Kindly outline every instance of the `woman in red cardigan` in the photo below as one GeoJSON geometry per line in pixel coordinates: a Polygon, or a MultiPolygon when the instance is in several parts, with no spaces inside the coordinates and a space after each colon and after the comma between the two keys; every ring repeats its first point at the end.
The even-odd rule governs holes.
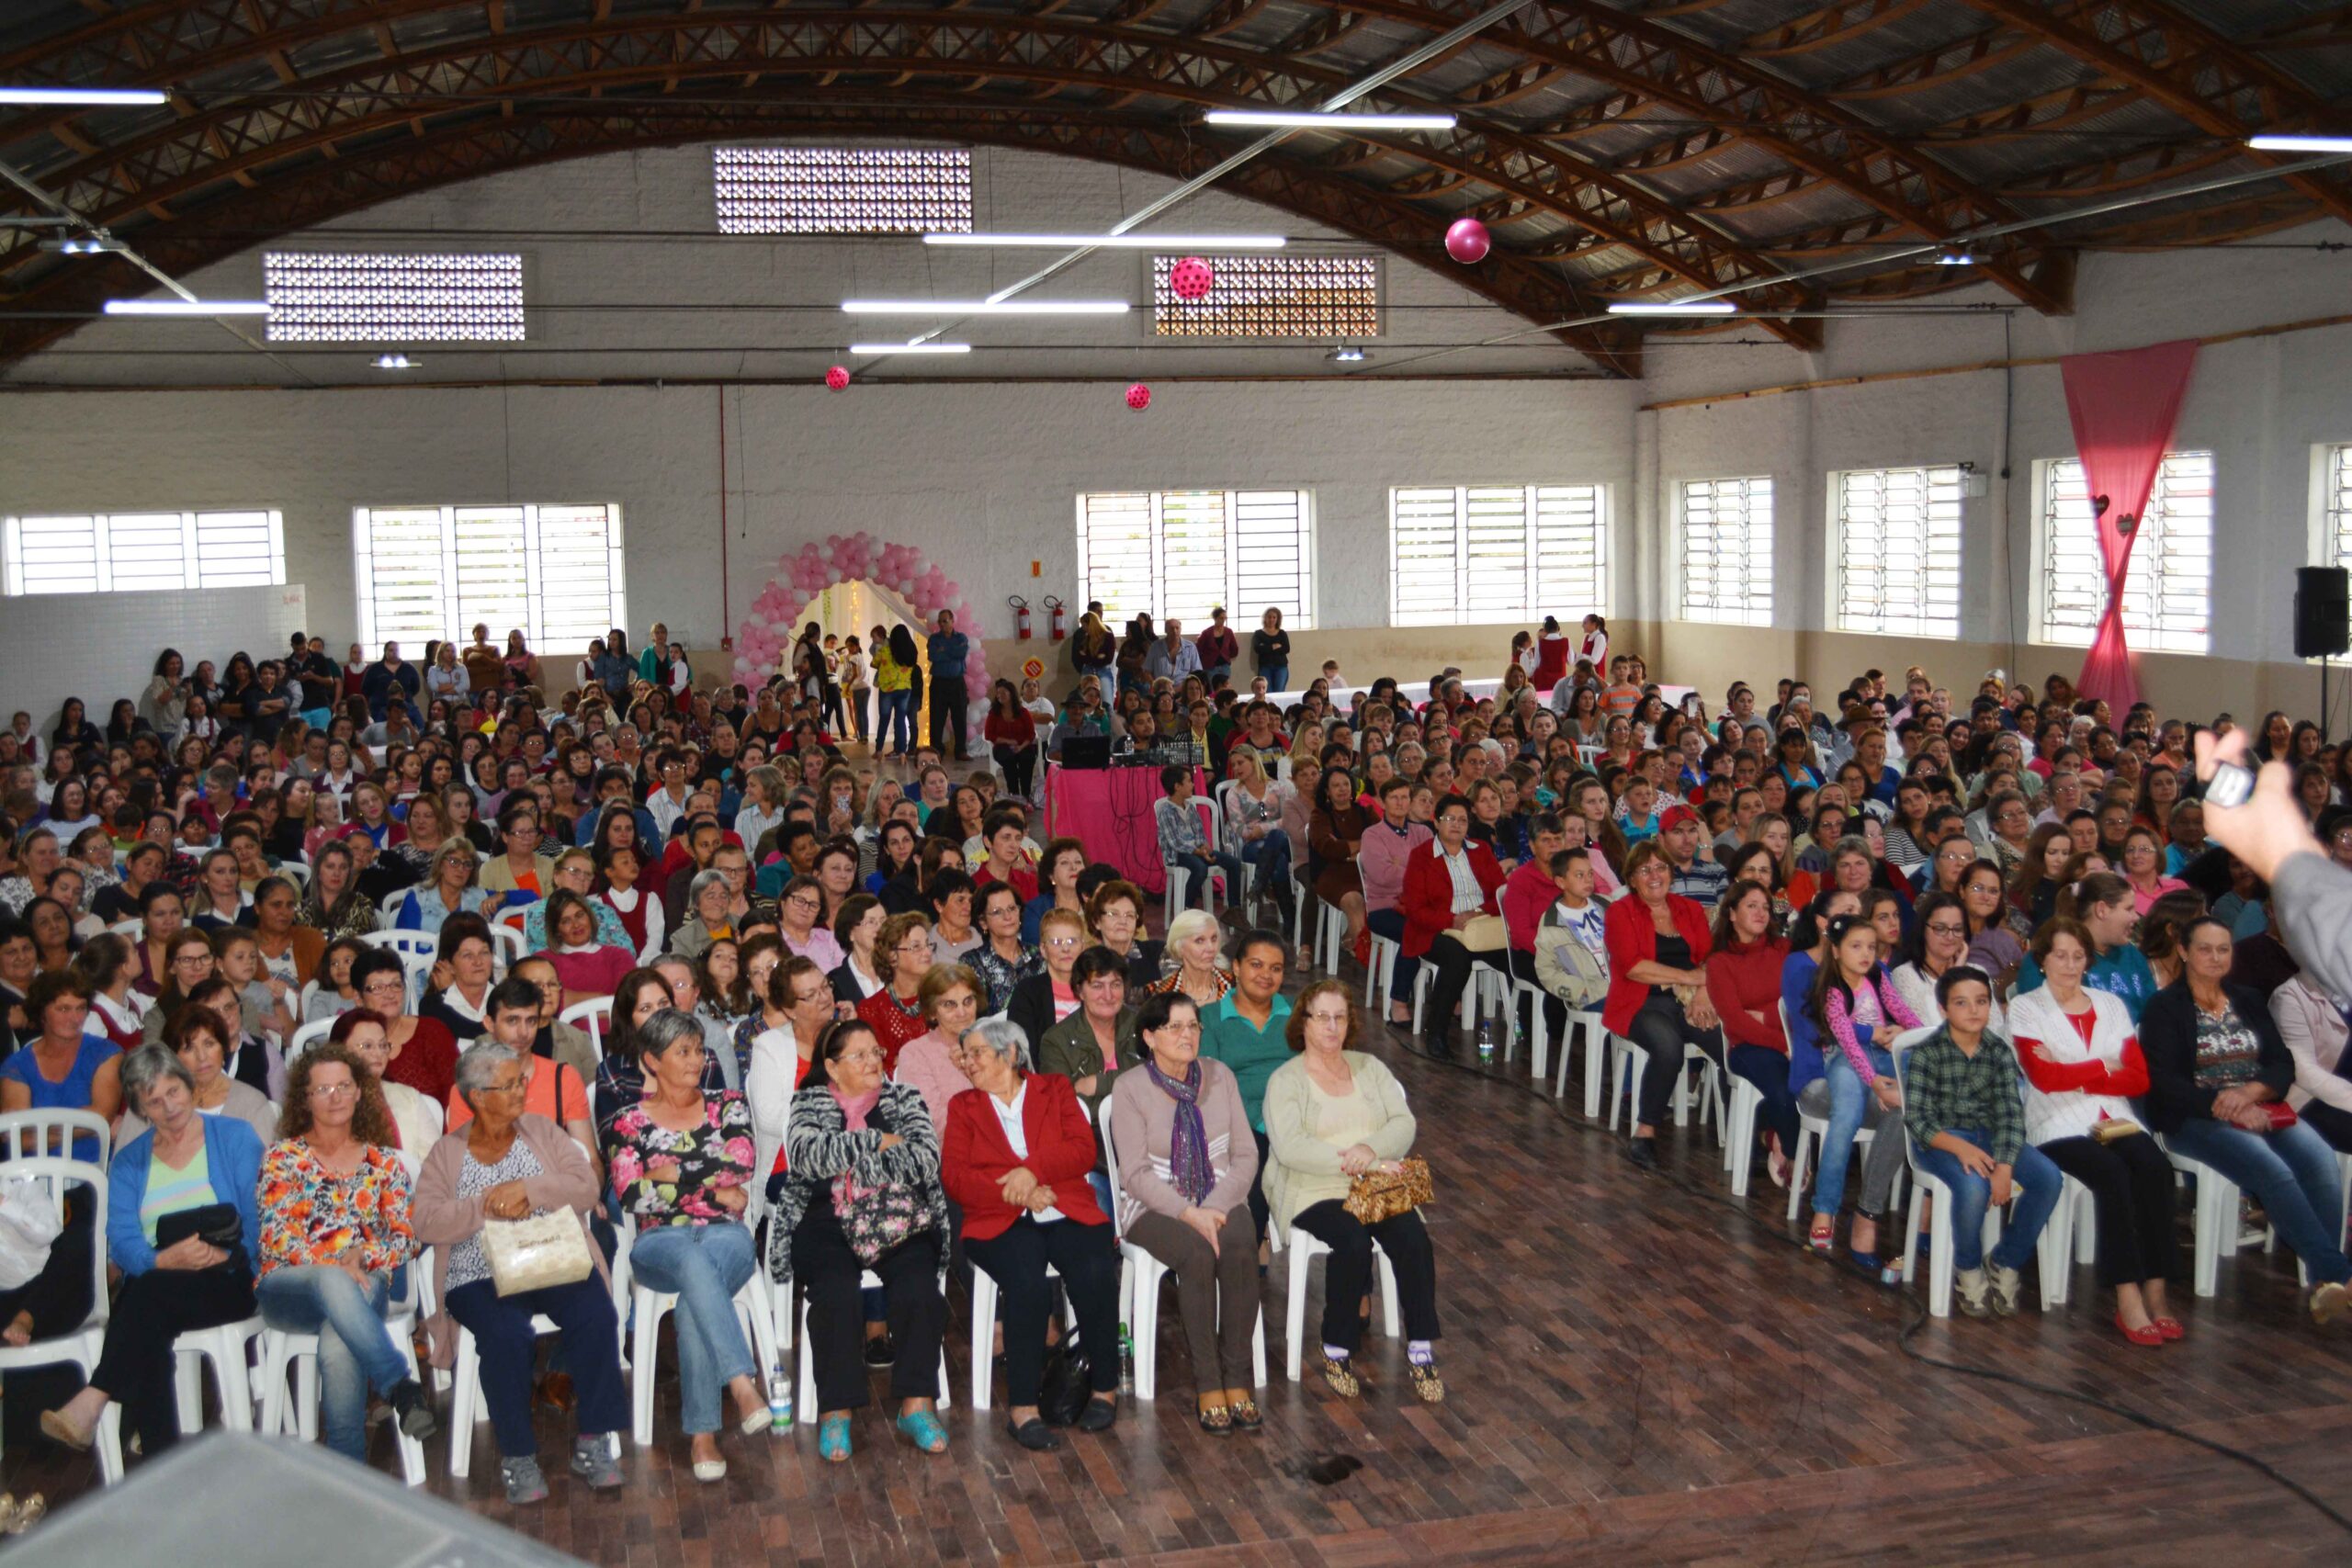
{"type": "Polygon", "coordinates": [[[1435,838],[1408,855],[1398,906],[1406,922],[1400,942],[1403,956],[1427,961],[1434,974],[1423,1027],[1425,1047],[1432,1056],[1450,1055],[1453,1014],[1476,963],[1501,971],[1507,961],[1508,941],[1501,931],[1497,895],[1506,877],[1488,846],[1467,838],[1471,808],[1464,795],[1447,795],[1437,806],[1434,819],[1435,838]],[[1493,919],[1492,940],[1475,948],[1464,940],[1474,935],[1468,928],[1482,916],[1493,919]]]}
{"type": "Polygon", "coordinates": [[[1696,900],[1669,894],[1672,868],[1661,847],[1653,840],[1638,843],[1628,854],[1624,874],[1628,893],[1611,905],[1603,925],[1611,978],[1603,1010],[1604,1029],[1643,1048],[1649,1057],[1641,1078],[1629,1156],[1638,1168],[1655,1168],[1655,1130],[1668,1108],[1674,1085],[1682,1077],[1685,1044],[1699,1046],[1717,1071],[1724,1061],[1718,1014],[1708,993],[1705,963],[1713,946],[1705,909],[1696,900]]]}
{"type": "Polygon", "coordinates": [[[1751,880],[1733,882],[1722,900],[1711,935],[1712,951],[1705,963],[1708,995],[1721,1021],[1728,1069],[1757,1088],[1761,1102],[1757,1121],[1768,1150],[1768,1169],[1775,1187],[1786,1187],[1799,1129],[1798,1111],[1789,1088],[1790,1047],[1780,1017],[1781,971],[1789,951],[1789,940],[1776,933],[1772,894],[1768,885],[1751,880]]]}
{"type": "Polygon", "coordinates": [[[1001,1018],[984,1021],[965,1036],[966,1069],[975,1087],[952,1100],[943,1141],[941,1179],[945,1191],[962,1209],[966,1255],[998,1284],[1006,1361],[1008,1432],[1027,1450],[1056,1450],[1062,1443],[1039,1415],[1040,1382],[1053,1299],[1047,1266],[1059,1273],[1089,1353],[1093,1394],[1078,1424],[1082,1431],[1102,1432],[1114,1426],[1118,1376],[1120,1260],[1112,1226],[1088,1179],[1098,1161],[1096,1136],[1067,1077],[1027,1072],[1029,1044],[1022,1028],[1001,1018]]]}

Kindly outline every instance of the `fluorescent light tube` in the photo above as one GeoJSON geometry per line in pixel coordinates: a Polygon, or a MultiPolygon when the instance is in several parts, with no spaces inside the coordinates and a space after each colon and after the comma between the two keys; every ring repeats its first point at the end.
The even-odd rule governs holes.
{"type": "Polygon", "coordinates": [[[1287,236],[1269,234],[1167,233],[990,233],[933,232],[923,235],[925,244],[943,246],[1017,248],[1089,248],[1200,250],[1280,250],[1287,244],[1287,236]]]}
{"type": "Polygon", "coordinates": [[[1735,314],[1737,309],[1735,303],[1726,299],[1698,299],[1679,302],[1616,302],[1608,307],[1608,313],[1627,316],[1716,316],[1735,314]]]}
{"type": "Polygon", "coordinates": [[[259,300],[190,300],[169,299],[112,299],[105,302],[102,311],[108,316],[209,317],[240,315],[268,315],[273,309],[267,302],[259,300]]]}
{"type": "Polygon", "coordinates": [[[2352,136],[2312,134],[2263,134],[2250,137],[2245,144],[2252,150],[2269,152],[2337,153],[2352,152],[2352,136]]]}
{"type": "Polygon", "coordinates": [[[1454,128],[1458,118],[1452,113],[1370,113],[1253,110],[1213,110],[1204,115],[1205,123],[1242,127],[1292,127],[1350,130],[1446,130],[1454,128]]]}
{"type": "Polygon", "coordinates": [[[1106,315],[1125,313],[1131,309],[1127,301],[1112,299],[1043,300],[1020,299],[854,299],[842,301],[842,310],[847,313],[897,315],[1106,315]]]}
{"type": "Polygon", "coordinates": [[[850,354],[864,355],[879,355],[906,354],[927,355],[958,355],[971,353],[971,345],[966,343],[927,342],[909,343],[869,343],[850,344],[850,354]]]}
{"type": "Polygon", "coordinates": [[[81,106],[85,107],[158,105],[169,102],[167,92],[158,89],[91,88],[61,86],[0,86],[0,105],[81,106]]]}

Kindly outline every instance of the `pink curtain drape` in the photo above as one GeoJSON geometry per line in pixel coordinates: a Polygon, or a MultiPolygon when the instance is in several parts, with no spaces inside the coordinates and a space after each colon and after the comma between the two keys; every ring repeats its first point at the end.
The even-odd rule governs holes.
{"type": "Polygon", "coordinates": [[[2131,552],[2164,454],[2170,440],[2197,354],[2197,342],[2184,339],[2130,351],[2066,356],[2061,366],[2073,430],[2097,518],[2107,589],[2105,608],[2076,687],[2081,695],[2104,698],[2119,716],[2139,697],[2137,673],[2122,625],[2121,604],[2131,552]]]}

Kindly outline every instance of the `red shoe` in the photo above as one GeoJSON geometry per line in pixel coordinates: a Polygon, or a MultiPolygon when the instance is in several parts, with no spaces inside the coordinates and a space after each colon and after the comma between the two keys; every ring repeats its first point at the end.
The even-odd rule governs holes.
{"type": "Polygon", "coordinates": [[[2119,1311],[2115,1320],[2116,1326],[2129,1341],[2136,1345],[2152,1348],[2160,1346],[2164,1341],[2165,1336],[2153,1323],[2147,1327],[2137,1329],[2130,1327],[2119,1311]]]}
{"type": "Polygon", "coordinates": [[[2186,1327],[2177,1320],[2169,1316],[2157,1316],[2152,1319],[2152,1327],[2157,1331],[2165,1341],[2179,1341],[2186,1337],[2186,1327]]]}
{"type": "Polygon", "coordinates": [[[1360,933],[1352,945],[1352,953],[1359,965],[1368,968],[1370,961],[1369,928],[1364,931],[1360,933]]]}

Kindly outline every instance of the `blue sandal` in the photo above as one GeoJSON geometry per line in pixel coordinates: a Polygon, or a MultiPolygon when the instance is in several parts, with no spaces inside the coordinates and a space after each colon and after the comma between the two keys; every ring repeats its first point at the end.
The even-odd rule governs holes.
{"type": "Polygon", "coordinates": [[[948,1433],[933,1411],[920,1411],[897,1417],[895,1423],[897,1429],[907,1436],[922,1451],[934,1455],[945,1452],[948,1447],[948,1433]]]}
{"type": "Polygon", "coordinates": [[[845,1413],[824,1416],[820,1422],[819,1450],[821,1458],[831,1462],[844,1462],[851,1455],[851,1420],[845,1413]]]}

